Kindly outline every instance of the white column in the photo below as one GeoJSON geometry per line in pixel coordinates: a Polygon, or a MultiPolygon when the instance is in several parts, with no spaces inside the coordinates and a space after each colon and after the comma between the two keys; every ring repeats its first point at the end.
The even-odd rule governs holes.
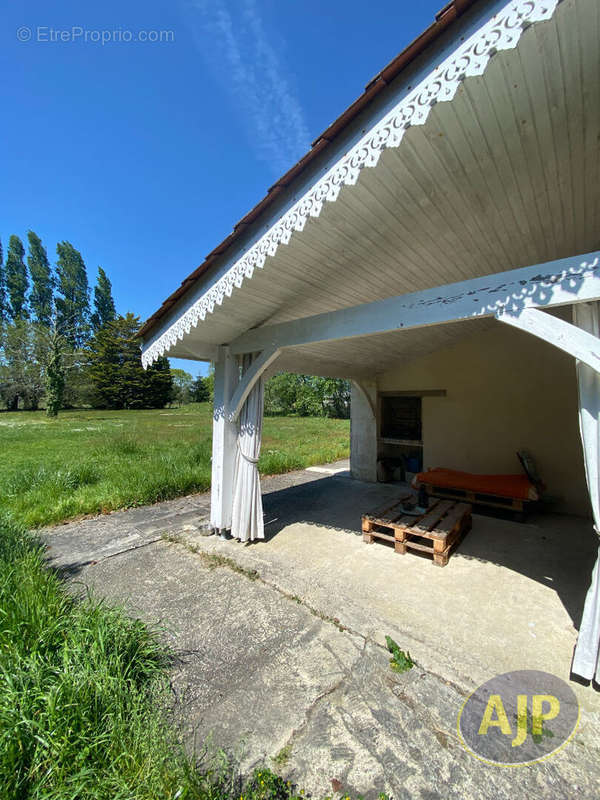
{"type": "Polygon", "coordinates": [[[375,413],[377,398],[377,388],[375,382],[361,382],[360,385],[353,381],[351,389],[351,419],[350,464],[351,474],[355,479],[373,482],[377,482],[377,423],[375,413]]]}
{"type": "Polygon", "coordinates": [[[211,508],[210,523],[212,528],[219,532],[231,529],[233,494],[233,476],[235,456],[237,444],[237,423],[229,421],[230,402],[239,381],[239,369],[237,357],[231,355],[227,347],[220,347],[215,367],[214,388],[211,497],[211,508]]]}
{"type": "MultiPolygon", "coordinates": [[[[598,371],[579,361],[577,365],[579,396],[579,417],[586,476],[592,509],[596,533],[600,535],[600,375],[598,371]]],[[[600,547],[598,557],[592,572],[590,584],[586,598],[572,665],[572,672],[586,679],[600,681],[600,547]]],[[[600,305],[596,303],[581,303],[573,307],[574,323],[595,337],[600,337],[600,305]]]]}

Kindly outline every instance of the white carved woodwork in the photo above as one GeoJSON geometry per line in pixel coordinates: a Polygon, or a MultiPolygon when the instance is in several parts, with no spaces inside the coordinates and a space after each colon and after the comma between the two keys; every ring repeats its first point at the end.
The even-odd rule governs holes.
{"type": "Polygon", "coordinates": [[[552,18],[558,0],[517,0],[506,5],[470,36],[389,111],[288,209],[227,271],[162,333],[143,349],[142,360],[146,367],[169,350],[229,296],[247,279],[251,279],[255,270],[264,266],[267,256],[274,256],[280,244],[288,244],[293,233],[302,231],[308,218],[319,216],[325,201],[335,202],[343,185],[356,185],[361,169],[376,166],[384,149],[399,147],[406,130],[411,126],[424,124],[433,105],[452,100],[460,83],[466,78],[483,75],[490,59],[496,52],[515,48],[523,30],[534,23],[552,18]]]}

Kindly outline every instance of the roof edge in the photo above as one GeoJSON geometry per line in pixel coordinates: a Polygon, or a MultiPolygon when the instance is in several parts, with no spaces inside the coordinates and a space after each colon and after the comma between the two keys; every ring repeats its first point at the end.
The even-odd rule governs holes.
{"type": "Polygon", "coordinates": [[[366,86],[362,94],[330,125],[312,142],[311,148],[305,155],[268,189],[267,195],[248,212],[234,227],[232,232],[206,256],[204,262],[200,264],[143,324],[137,336],[146,337],[180,300],[197,280],[208,272],[215,261],[243,236],[246,231],[308,167],[329,146],[339,137],[356,118],[390,83],[447,30],[450,25],[480,0],[452,0],[435,15],[435,21],[382,69],[366,86]]]}

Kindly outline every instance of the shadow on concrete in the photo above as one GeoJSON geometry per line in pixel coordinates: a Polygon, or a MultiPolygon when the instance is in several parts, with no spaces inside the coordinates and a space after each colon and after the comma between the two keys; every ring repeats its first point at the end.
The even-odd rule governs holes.
{"type": "Polygon", "coordinates": [[[50,563],[47,563],[48,568],[60,579],[64,581],[72,581],[88,567],[95,565],[98,562],[91,560],[84,560],[59,566],[54,566],[50,563]]]}
{"type": "MultiPolygon", "coordinates": [[[[497,516],[473,514],[473,529],[459,544],[453,557],[489,562],[523,575],[554,589],[578,630],[590,576],[597,553],[597,539],[590,520],[573,516],[554,514],[531,514],[524,523],[508,519],[505,511],[497,516]]],[[[328,476],[263,495],[266,540],[271,539],[287,526],[300,523],[339,530],[361,535],[361,516],[408,491],[408,486],[366,483],[339,476],[328,476]]]]}

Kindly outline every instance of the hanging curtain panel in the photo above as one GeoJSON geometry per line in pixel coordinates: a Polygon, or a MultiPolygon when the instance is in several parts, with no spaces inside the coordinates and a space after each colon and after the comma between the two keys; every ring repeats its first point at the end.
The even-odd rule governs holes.
{"type": "MultiPolygon", "coordinates": [[[[596,532],[600,533],[600,374],[587,365],[577,362],[577,371],[579,394],[579,418],[587,482],[593,513],[596,532]]],[[[591,578],[591,583],[587,595],[572,667],[574,673],[586,679],[600,681],[600,574],[599,570],[600,550],[591,578]]],[[[573,305],[574,324],[597,337],[600,337],[600,305],[596,303],[581,303],[573,305]]]]}
{"type": "MultiPolygon", "coordinates": [[[[234,472],[232,525],[231,534],[242,542],[264,538],[264,526],[262,500],[258,464],[261,446],[264,398],[264,380],[260,378],[251,391],[240,412],[234,472]]],[[[249,354],[243,356],[242,371],[246,371],[252,362],[253,356],[249,354]]]]}

